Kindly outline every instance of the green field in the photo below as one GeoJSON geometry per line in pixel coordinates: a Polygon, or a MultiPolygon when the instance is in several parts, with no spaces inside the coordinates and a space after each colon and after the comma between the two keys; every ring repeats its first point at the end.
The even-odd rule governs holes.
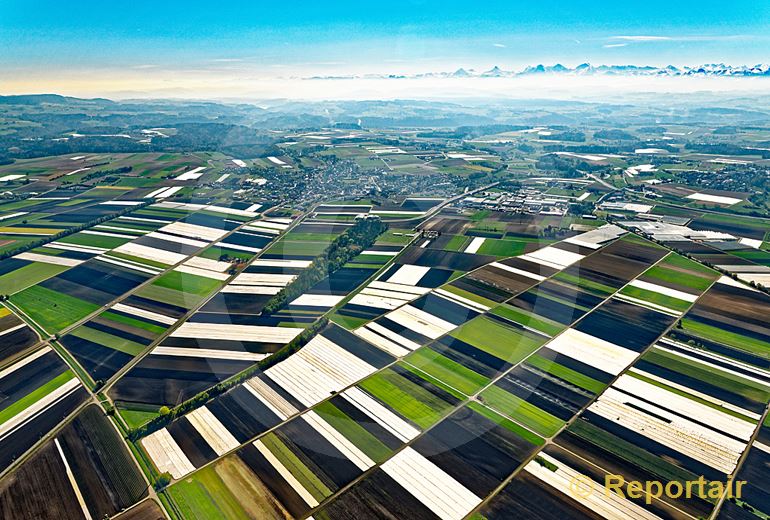
{"type": "Polygon", "coordinates": [[[20,268],[0,276],[0,294],[11,295],[56,275],[69,269],[69,267],[38,262],[34,262],[20,268]]]}
{"type": "Polygon", "coordinates": [[[512,364],[517,363],[536,350],[547,341],[546,337],[509,327],[495,320],[483,316],[479,316],[468,322],[455,331],[451,335],[512,364]]]}
{"type": "Polygon", "coordinates": [[[17,249],[28,244],[33,241],[38,239],[38,237],[27,236],[9,235],[0,233],[0,243],[4,243],[4,245],[0,245],[0,253],[3,253],[7,251],[12,251],[17,249]]]}
{"type": "Polygon", "coordinates": [[[136,177],[122,177],[116,184],[117,186],[134,187],[146,187],[156,185],[157,181],[153,179],[144,178],[136,177]]]}
{"type": "Polygon", "coordinates": [[[450,359],[428,348],[420,348],[405,358],[403,362],[408,363],[454,389],[459,391],[466,395],[471,395],[489,383],[489,379],[450,359]]]}
{"type": "Polygon", "coordinates": [[[100,314],[100,318],[108,319],[108,320],[143,329],[156,334],[162,334],[167,328],[163,326],[150,323],[144,321],[119,314],[109,311],[100,314]]]}
{"type": "Polygon", "coordinates": [[[586,390],[597,394],[603,391],[607,385],[599,381],[574,370],[552,361],[537,354],[534,354],[526,360],[525,364],[535,367],[586,390]]]}
{"type": "Polygon", "coordinates": [[[74,378],[74,374],[69,370],[67,370],[31,392],[4,409],[0,410],[0,425],[12,418],[26,409],[34,403],[38,401],[58,388],[68,381],[74,378]]]}
{"type": "Polygon", "coordinates": [[[199,296],[205,296],[209,294],[220,286],[222,282],[211,278],[175,271],[170,271],[153,282],[152,285],[199,296]]]}
{"type": "Polygon", "coordinates": [[[516,238],[512,239],[486,239],[477,252],[477,254],[498,256],[503,257],[517,256],[524,253],[527,246],[531,244],[538,244],[542,246],[553,241],[542,240],[544,241],[516,238]]]}
{"type": "Polygon", "coordinates": [[[120,415],[127,424],[129,428],[137,428],[149,421],[159,416],[157,412],[134,409],[130,409],[118,407],[118,411],[120,415]]]}
{"type": "Polygon", "coordinates": [[[412,236],[407,236],[407,234],[411,234],[414,232],[409,229],[394,229],[392,228],[379,236],[375,244],[402,245],[408,244],[413,238],[412,236]],[[399,232],[399,235],[394,234],[399,232]]]}
{"type": "Polygon", "coordinates": [[[77,233],[59,240],[59,242],[71,244],[102,248],[107,249],[112,249],[121,245],[132,239],[100,235],[96,235],[83,233],[77,233]]]}
{"type": "Polygon", "coordinates": [[[98,309],[98,305],[39,286],[33,286],[12,296],[10,301],[20,308],[34,321],[50,333],[55,333],[84,318],[98,309]]]}
{"type": "Polygon", "coordinates": [[[578,287],[586,291],[601,297],[607,297],[615,292],[616,288],[585,278],[563,271],[552,277],[556,280],[564,282],[578,287]]]}
{"type": "Polygon", "coordinates": [[[345,316],[337,313],[333,313],[329,318],[333,322],[349,330],[352,330],[361,326],[366,323],[367,323],[368,319],[349,316],[345,316]]]}
{"type": "Polygon", "coordinates": [[[198,255],[197,256],[213,260],[219,260],[221,257],[226,256],[232,259],[236,258],[247,261],[253,257],[256,253],[249,252],[218,246],[211,246],[198,255]]]}
{"type": "Polygon", "coordinates": [[[359,264],[365,264],[379,266],[388,262],[392,257],[384,255],[364,254],[359,254],[350,261],[359,264]]]}
{"type": "Polygon", "coordinates": [[[554,336],[567,327],[559,323],[526,311],[504,304],[490,310],[492,313],[515,322],[523,326],[534,329],[550,336],[554,336]]]}
{"type": "Polygon", "coordinates": [[[454,286],[450,284],[445,285],[441,287],[442,289],[475,302],[484,305],[488,307],[493,307],[498,304],[493,301],[475,294],[471,292],[454,286]]]}
{"type": "Polygon", "coordinates": [[[292,231],[284,236],[284,239],[288,241],[305,241],[326,242],[327,244],[334,240],[339,235],[336,233],[311,233],[292,231]]]}
{"type": "Polygon", "coordinates": [[[443,250],[450,251],[459,251],[463,249],[466,245],[472,239],[463,235],[453,235],[443,248],[443,250]]]}
{"type": "Polygon", "coordinates": [[[308,491],[316,500],[320,501],[332,494],[332,490],[319,477],[315,475],[310,467],[282,440],[274,433],[270,432],[259,440],[282,464],[294,477],[304,489],[308,491]]]}
{"type": "Polygon", "coordinates": [[[408,380],[392,370],[390,367],[358,383],[360,387],[390,407],[400,415],[422,428],[427,428],[436,422],[453,407],[449,404],[424,388],[408,380]]]}
{"type": "Polygon", "coordinates": [[[161,302],[179,306],[188,309],[193,307],[202,300],[206,296],[201,296],[151,284],[141,288],[136,294],[141,297],[147,298],[161,302]]]}
{"type": "Polygon", "coordinates": [[[198,471],[168,488],[166,492],[185,519],[194,520],[207,520],[211,519],[232,520],[251,520],[251,517],[233,494],[212,465],[198,471]]]}
{"type": "Polygon", "coordinates": [[[487,407],[476,401],[468,403],[467,407],[480,415],[505,428],[534,445],[540,446],[544,443],[543,439],[535,434],[487,407]]]}
{"type": "Polygon", "coordinates": [[[731,254],[736,256],[750,261],[761,265],[770,266],[770,252],[765,251],[761,250],[745,250],[743,251],[730,251],[730,255],[731,254]]]}
{"type": "Polygon", "coordinates": [[[293,242],[282,239],[270,246],[265,252],[269,254],[273,254],[293,256],[306,256],[313,257],[317,256],[321,253],[329,246],[329,242],[314,242],[310,241],[302,242],[293,242]]]}
{"type": "Polygon", "coordinates": [[[681,323],[684,330],[698,337],[724,344],[740,350],[753,353],[765,358],[770,358],[770,343],[754,338],[700,322],[687,318],[682,318],[681,323]]]}
{"type": "Polygon", "coordinates": [[[672,283],[691,288],[698,291],[704,291],[710,286],[713,281],[719,277],[719,273],[710,269],[709,268],[687,258],[677,254],[671,253],[660,262],[643,273],[642,278],[651,279],[672,283]]]}
{"type": "Polygon", "coordinates": [[[146,347],[138,343],[85,326],[81,326],[69,333],[72,335],[104,346],[130,355],[135,356],[142,352],[146,347]]]}
{"type": "Polygon", "coordinates": [[[496,386],[491,386],[480,394],[481,401],[499,412],[504,414],[520,424],[525,426],[544,436],[552,436],[564,425],[564,421],[548,413],[510,393],[496,386]]]}
{"type": "Polygon", "coordinates": [[[670,309],[681,312],[684,312],[689,309],[692,303],[682,300],[656,292],[643,289],[628,285],[621,290],[620,293],[621,294],[670,309]]]}
{"type": "Polygon", "coordinates": [[[336,407],[330,401],[326,401],[317,406],[314,411],[335,429],[362,451],[371,459],[379,464],[384,461],[392,454],[392,450],[389,448],[362,426],[336,407]]]}
{"type": "Polygon", "coordinates": [[[647,353],[641,359],[680,373],[700,381],[706,381],[710,384],[742,396],[758,403],[764,404],[770,400],[770,390],[764,385],[704,364],[675,355],[656,348],[654,348],[647,353]]]}
{"type": "Polygon", "coordinates": [[[664,258],[658,265],[674,267],[678,267],[706,277],[714,279],[719,277],[719,273],[710,268],[690,259],[675,253],[671,253],[664,258]]]}

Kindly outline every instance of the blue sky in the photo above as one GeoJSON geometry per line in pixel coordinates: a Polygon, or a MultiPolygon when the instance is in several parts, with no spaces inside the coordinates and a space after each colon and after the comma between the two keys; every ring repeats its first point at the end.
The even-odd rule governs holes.
{"type": "Polygon", "coordinates": [[[287,2],[142,1],[120,2],[81,0],[71,2],[2,0],[0,8],[0,80],[56,81],[56,77],[81,78],[100,73],[131,75],[130,71],[142,71],[143,76],[161,78],[161,72],[193,75],[260,73],[264,76],[453,70],[458,67],[485,68],[495,65],[511,69],[542,62],[575,65],[585,61],[612,64],[698,64],[706,62],[753,64],[770,60],[770,36],[766,33],[770,20],[770,2],[763,0],[649,0],[645,2],[564,0],[454,1],[405,1],[373,2],[298,0],[287,2]]]}

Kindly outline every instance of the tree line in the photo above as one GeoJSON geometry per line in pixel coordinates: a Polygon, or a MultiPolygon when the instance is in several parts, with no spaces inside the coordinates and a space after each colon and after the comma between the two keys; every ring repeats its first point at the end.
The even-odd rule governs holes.
{"type": "Polygon", "coordinates": [[[290,283],[270,299],[262,310],[262,314],[272,314],[281,309],[332,273],[339,269],[362,251],[372,245],[381,234],[389,227],[378,218],[365,218],[359,220],[350,228],[333,240],[327,248],[318,256],[314,259],[309,267],[305,269],[290,283]]]}

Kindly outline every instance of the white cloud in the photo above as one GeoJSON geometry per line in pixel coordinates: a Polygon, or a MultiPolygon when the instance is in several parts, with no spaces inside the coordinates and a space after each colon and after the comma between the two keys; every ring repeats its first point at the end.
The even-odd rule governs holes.
{"type": "Polygon", "coordinates": [[[499,48],[506,48],[506,45],[499,43],[493,43],[492,46],[499,48]]]}
{"type": "Polygon", "coordinates": [[[613,40],[617,40],[638,42],[655,41],[668,41],[673,39],[671,37],[663,36],[639,35],[629,35],[625,36],[614,36],[608,39],[613,40]]]}
{"type": "Polygon", "coordinates": [[[603,45],[603,48],[613,48],[624,47],[628,46],[628,43],[620,43],[616,44],[609,44],[603,45]]]}
{"type": "Polygon", "coordinates": [[[747,35],[683,35],[671,36],[649,35],[615,35],[603,39],[609,41],[636,42],[695,42],[728,41],[736,41],[750,39],[754,37],[747,35]]]}

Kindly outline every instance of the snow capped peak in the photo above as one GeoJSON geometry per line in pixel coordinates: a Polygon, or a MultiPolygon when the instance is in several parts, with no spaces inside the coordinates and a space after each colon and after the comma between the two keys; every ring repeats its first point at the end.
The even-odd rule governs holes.
{"type": "MultiPolygon", "coordinates": [[[[512,77],[547,74],[570,75],[657,76],[687,76],[744,77],[770,77],[770,64],[763,63],[752,66],[717,63],[678,67],[673,65],[660,66],[624,65],[595,65],[585,62],[573,68],[557,63],[553,65],[536,64],[517,71],[513,70],[507,70],[496,65],[490,69],[482,72],[469,68],[459,68],[453,72],[426,72],[412,75],[396,74],[366,74],[366,78],[469,78],[473,77],[486,78],[512,77]]],[[[323,79],[323,77],[315,77],[311,79],[323,79]]],[[[325,77],[330,80],[335,77],[325,77]]]]}
{"type": "Polygon", "coordinates": [[[496,65],[491,69],[483,73],[482,76],[487,77],[501,77],[506,75],[507,74],[496,65]]]}

